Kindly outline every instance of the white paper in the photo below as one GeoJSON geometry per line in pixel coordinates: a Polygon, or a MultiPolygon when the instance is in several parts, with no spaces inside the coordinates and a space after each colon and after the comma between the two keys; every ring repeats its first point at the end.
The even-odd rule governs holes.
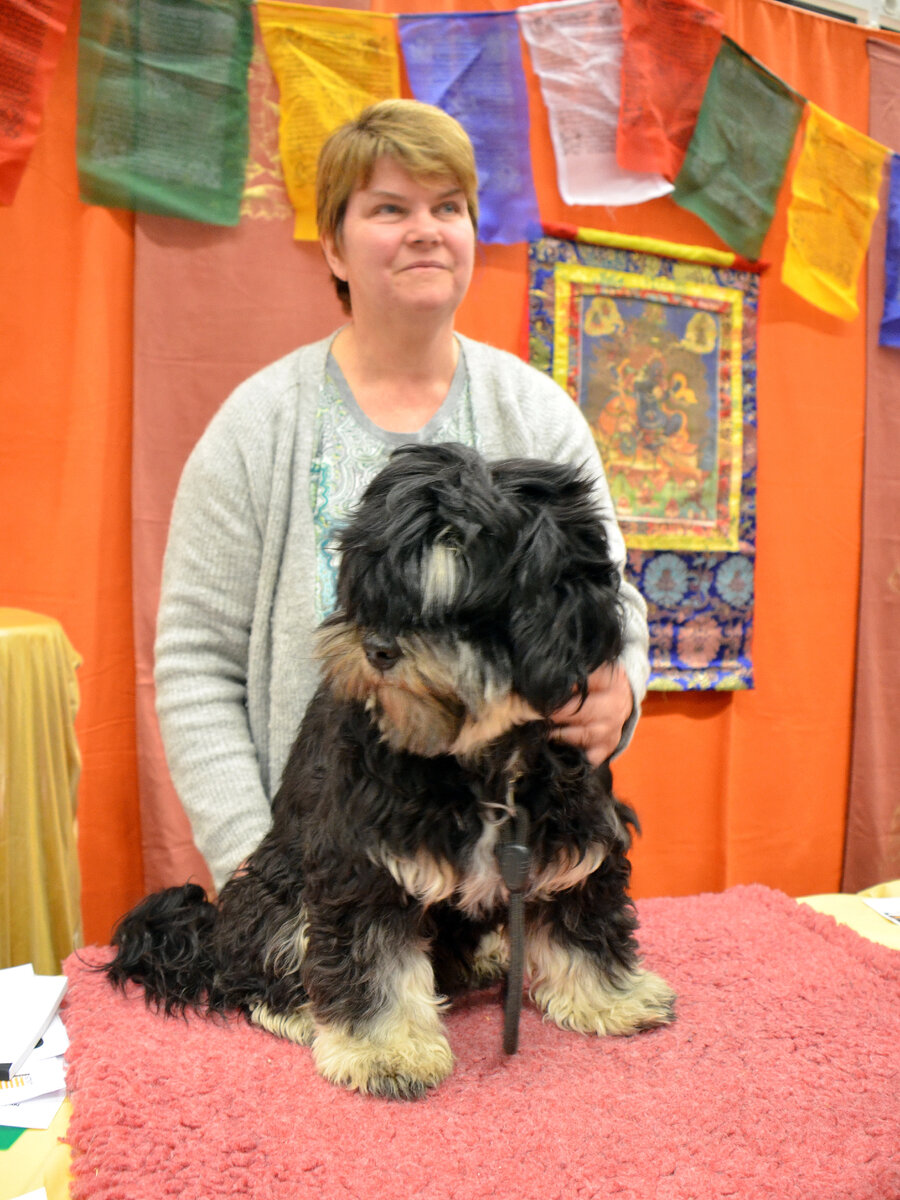
{"type": "Polygon", "coordinates": [[[69,1047],[69,1039],[62,1019],[58,1014],[53,1020],[38,1044],[25,1061],[20,1073],[26,1073],[34,1066],[36,1061],[61,1057],[69,1047]]]}
{"type": "Polygon", "coordinates": [[[48,1129],[66,1097],[66,1091],[60,1091],[17,1104],[0,1106],[0,1126],[27,1129],[48,1129]]]}
{"type": "Polygon", "coordinates": [[[900,925],[900,897],[872,898],[864,898],[865,903],[888,920],[895,924],[900,925]]]}
{"type": "Polygon", "coordinates": [[[621,88],[620,81],[623,40],[621,11],[616,0],[558,0],[552,3],[524,6],[516,10],[522,34],[526,39],[547,109],[557,167],[559,192],[566,204],[600,204],[619,206],[639,203],[670,193],[674,186],[658,174],[626,171],[616,161],[616,142],[621,88]]]}
{"type": "Polygon", "coordinates": [[[30,964],[0,970],[0,1063],[11,1064],[10,1074],[19,1073],[26,1058],[32,1051],[53,1020],[68,984],[65,976],[52,976],[36,974],[30,964]]]}
{"type": "Polygon", "coordinates": [[[65,1089],[65,1065],[62,1058],[35,1060],[29,1071],[15,1076],[11,1080],[0,1082],[0,1111],[7,1106],[16,1106],[25,1101],[65,1089]]]}

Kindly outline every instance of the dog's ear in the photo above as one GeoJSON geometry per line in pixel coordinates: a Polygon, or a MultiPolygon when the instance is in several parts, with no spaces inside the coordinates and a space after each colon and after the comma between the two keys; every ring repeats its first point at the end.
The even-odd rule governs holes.
{"type": "Polygon", "coordinates": [[[601,664],[615,661],[622,649],[622,611],[616,588],[578,578],[561,578],[554,588],[535,592],[525,587],[520,589],[510,614],[514,690],[536,709],[548,716],[576,694],[587,697],[587,677],[601,664]]]}
{"type": "Polygon", "coordinates": [[[534,707],[548,716],[577,693],[587,696],[587,676],[600,665],[617,659],[623,644],[623,614],[618,594],[619,574],[609,554],[604,528],[594,504],[590,482],[574,469],[550,464],[545,476],[536,476],[534,463],[522,464],[520,497],[522,504],[530,509],[531,517],[520,530],[509,622],[515,689],[534,707]]]}

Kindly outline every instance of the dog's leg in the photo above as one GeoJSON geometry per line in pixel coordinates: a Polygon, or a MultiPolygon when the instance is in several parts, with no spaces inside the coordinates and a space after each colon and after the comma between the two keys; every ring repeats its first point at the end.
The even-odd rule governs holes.
{"type": "Polygon", "coordinates": [[[302,1045],[311,1045],[315,1035],[315,1028],[309,1005],[305,1005],[293,1013],[285,1013],[273,1012],[264,1001],[250,1009],[250,1021],[271,1033],[302,1045]]]}
{"type": "Polygon", "coordinates": [[[442,993],[450,995],[466,990],[487,987],[503,977],[508,967],[509,951],[505,930],[498,927],[494,919],[476,920],[454,908],[444,905],[430,911],[432,926],[429,931],[431,938],[431,958],[435,974],[436,986],[442,993]]]}
{"type": "Polygon", "coordinates": [[[670,1022],[674,1017],[674,993],[660,977],[641,967],[634,935],[635,919],[625,895],[611,908],[608,878],[604,883],[591,877],[579,888],[556,896],[552,902],[532,908],[526,935],[526,960],[530,983],[530,995],[541,1010],[560,1027],[583,1033],[625,1035],[670,1022]]]}
{"type": "Polygon", "coordinates": [[[330,1081],[360,1092],[402,1099],[419,1097],[450,1074],[454,1061],[439,1017],[444,1002],[435,994],[434,975],[426,945],[411,938],[397,939],[396,922],[382,921],[375,915],[366,923],[358,922],[354,939],[341,945],[331,938],[327,954],[319,955],[315,929],[311,933],[304,972],[315,1015],[315,1038],[312,1049],[317,1071],[330,1081]]]}
{"type": "MultiPolygon", "coordinates": [[[[302,969],[308,937],[306,912],[301,900],[294,907],[275,903],[264,869],[271,866],[275,848],[265,843],[254,857],[252,870],[229,881],[220,900],[220,920],[216,928],[217,985],[232,1001],[232,1005],[247,1013],[250,1022],[277,1036],[305,1045],[311,1045],[315,1033],[308,998],[302,982],[302,969]]],[[[297,874],[293,881],[293,890],[299,895],[303,883],[297,874]]]]}
{"type": "Polygon", "coordinates": [[[486,987],[503,977],[509,966],[509,944],[506,930],[490,930],[480,939],[472,962],[471,987],[486,987]]]}

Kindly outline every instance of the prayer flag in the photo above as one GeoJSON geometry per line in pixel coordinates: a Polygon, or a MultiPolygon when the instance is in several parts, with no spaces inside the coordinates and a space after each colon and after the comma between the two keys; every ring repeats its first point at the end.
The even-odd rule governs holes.
{"type": "Polygon", "coordinates": [[[710,72],[720,47],[724,17],[696,0],[621,0],[624,38],[620,110],[617,137],[617,161],[621,167],[636,171],[658,172],[670,180],[677,177],[694,130],[710,72]]]}
{"type": "Polygon", "coordinates": [[[264,45],[280,90],[279,144],[287,189],[295,214],[294,237],[300,240],[317,240],[315,212],[315,178],[319,149],[332,131],[374,102],[399,96],[400,88],[395,18],[390,15],[288,3],[278,0],[258,0],[257,8],[264,45]]]}
{"type": "Polygon", "coordinates": [[[672,200],[701,217],[730,246],[749,259],[757,259],[770,224],[802,112],[802,98],[728,38],[723,39],[710,76],[692,140],[676,182],[672,200]]]}
{"type": "Polygon", "coordinates": [[[890,185],[884,270],[884,302],[879,334],[879,344],[883,346],[900,347],[900,157],[893,154],[890,171],[890,185]]]}
{"type": "Polygon", "coordinates": [[[518,23],[514,12],[468,14],[434,14],[398,17],[399,34],[411,90],[417,99],[437,106],[459,120],[470,136],[475,151],[479,180],[479,237],[483,242],[508,244],[540,237],[541,225],[531,166],[527,93],[522,64],[518,23]]]}
{"type": "Polygon", "coordinates": [[[45,102],[71,12],[72,0],[0,0],[0,204],[8,205],[12,203],[37,135],[45,102]]]}
{"type": "Polygon", "coordinates": [[[87,203],[182,217],[213,224],[234,225],[238,222],[248,144],[247,76],[253,41],[252,16],[248,0],[83,0],[79,46],[78,167],[81,197],[87,203]]]}
{"type": "Polygon", "coordinates": [[[845,320],[853,320],[859,311],[856,295],[859,272],[865,256],[878,205],[878,196],[887,149],[809,102],[804,143],[792,180],[792,194],[788,214],[788,242],[782,268],[782,281],[813,305],[845,320]]]}
{"type": "Polygon", "coordinates": [[[549,116],[551,137],[556,157],[559,192],[566,204],[604,204],[614,206],[640,203],[671,192],[673,186],[659,175],[633,172],[620,167],[616,159],[616,133],[618,121],[622,54],[622,19],[618,0],[557,0],[551,3],[530,5],[516,10],[520,27],[527,42],[549,116]]]}

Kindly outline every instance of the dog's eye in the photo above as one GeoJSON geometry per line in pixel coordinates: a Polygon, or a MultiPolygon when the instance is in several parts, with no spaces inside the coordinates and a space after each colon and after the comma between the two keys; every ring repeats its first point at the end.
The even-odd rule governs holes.
{"type": "Polygon", "coordinates": [[[363,639],[363,649],[369,663],[378,671],[384,672],[390,669],[402,655],[402,651],[396,639],[375,634],[368,634],[363,639]]]}

